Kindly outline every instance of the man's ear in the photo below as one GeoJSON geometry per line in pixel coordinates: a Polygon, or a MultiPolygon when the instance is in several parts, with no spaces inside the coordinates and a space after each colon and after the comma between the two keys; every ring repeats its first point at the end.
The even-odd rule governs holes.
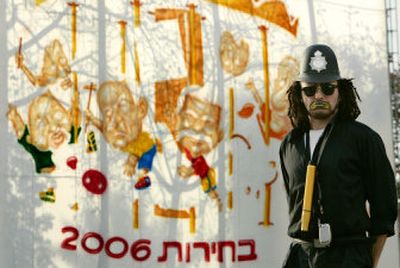
{"type": "Polygon", "coordinates": [[[139,114],[138,112],[140,118],[144,118],[147,114],[148,110],[148,105],[147,101],[144,97],[140,97],[138,105],[138,110],[139,114]]]}

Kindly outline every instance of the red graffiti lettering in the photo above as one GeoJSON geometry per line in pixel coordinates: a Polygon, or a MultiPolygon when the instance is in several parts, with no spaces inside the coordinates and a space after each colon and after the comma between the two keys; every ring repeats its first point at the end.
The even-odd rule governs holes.
{"type": "Polygon", "coordinates": [[[189,263],[191,259],[191,248],[190,243],[186,243],[186,262],[189,263]]]}
{"type": "Polygon", "coordinates": [[[71,242],[75,242],[78,238],[79,236],[79,232],[76,228],[69,226],[62,228],[62,233],[64,233],[68,232],[72,233],[72,236],[69,237],[63,240],[63,241],[61,244],[61,248],[68,250],[76,250],[77,246],[71,242]]]}
{"type": "Polygon", "coordinates": [[[97,233],[93,232],[90,232],[85,234],[81,241],[81,245],[84,250],[90,254],[96,254],[100,253],[103,248],[104,244],[104,241],[101,235],[97,233]],[[89,238],[93,238],[93,239],[97,240],[98,244],[97,248],[89,248],[87,245],[87,241],[89,238]]]}
{"type": "Polygon", "coordinates": [[[211,250],[212,254],[215,254],[216,252],[216,244],[217,243],[213,242],[211,244],[211,250]]]}
{"type": "MultiPolygon", "coordinates": [[[[191,260],[192,248],[202,250],[204,257],[204,262],[209,263],[211,254],[215,254],[219,263],[225,262],[224,258],[228,256],[230,252],[225,249],[229,247],[231,256],[230,261],[233,262],[239,261],[240,262],[257,260],[256,245],[255,240],[250,239],[246,240],[240,240],[237,242],[229,240],[228,241],[204,242],[184,242],[185,248],[183,249],[183,244],[177,241],[166,241],[162,242],[163,251],[162,255],[157,257],[157,262],[167,262],[168,258],[171,253],[169,249],[177,249],[176,258],[178,262],[183,262],[183,250],[185,251],[185,262],[190,264],[191,260]],[[243,247],[242,252],[239,250],[243,247]]],[[[83,250],[90,254],[99,254],[104,249],[107,256],[115,259],[119,259],[125,257],[129,249],[129,243],[122,237],[116,236],[112,237],[105,241],[100,233],[93,232],[87,232],[82,238],[80,242],[83,250]],[[121,245],[121,247],[115,247],[116,243],[121,245]]],[[[151,256],[151,241],[147,239],[140,239],[135,241],[130,248],[130,252],[133,260],[140,262],[147,261],[151,256]]],[[[76,241],[79,239],[79,232],[75,227],[67,226],[61,229],[62,233],[67,233],[67,237],[61,242],[61,248],[73,251],[77,249],[76,241]]]]}
{"type": "Polygon", "coordinates": [[[208,243],[204,242],[194,242],[193,244],[193,248],[202,248],[204,252],[204,258],[205,262],[210,262],[210,247],[208,243]]]}
{"type": "Polygon", "coordinates": [[[245,246],[249,246],[250,248],[250,253],[246,255],[238,255],[238,261],[252,261],[257,259],[257,254],[255,253],[256,245],[256,244],[254,240],[239,240],[238,245],[239,243],[239,247],[245,246]]]}
{"type": "Polygon", "coordinates": [[[160,257],[158,257],[158,262],[165,262],[168,258],[168,248],[172,247],[177,248],[178,254],[178,261],[181,262],[182,262],[182,247],[180,242],[174,241],[170,241],[172,242],[163,242],[163,255],[160,257]]]}
{"type": "Polygon", "coordinates": [[[236,252],[235,244],[234,241],[220,241],[222,242],[218,242],[218,260],[219,262],[223,262],[224,261],[223,257],[224,253],[223,249],[226,247],[230,247],[232,251],[232,262],[235,262],[236,252]]]}
{"type": "Polygon", "coordinates": [[[105,251],[107,255],[113,258],[117,258],[118,259],[124,257],[128,251],[129,247],[129,246],[126,240],[120,237],[112,237],[106,242],[105,247],[105,251]],[[115,253],[111,251],[111,246],[113,242],[118,242],[122,243],[123,247],[122,251],[119,253],[115,253]]]}
{"type": "Polygon", "coordinates": [[[151,240],[141,239],[133,243],[131,249],[131,254],[135,261],[143,261],[147,260],[150,256],[151,254],[151,250],[149,246],[151,245],[151,240]],[[141,256],[140,256],[139,252],[141,252],[145,253],[141,256]]]}

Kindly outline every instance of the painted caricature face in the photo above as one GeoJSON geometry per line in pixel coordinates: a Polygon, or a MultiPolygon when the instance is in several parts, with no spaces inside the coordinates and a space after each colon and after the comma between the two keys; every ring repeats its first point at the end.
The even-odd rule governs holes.
{"type": "Polygon", "coordinates": [[[222,139],[223,133],[219,126],[221,108],[217,105],[199,99],[188,94],[185,98],[183,106],[178,115],[177,126],[177,136],[176,138],[180,149],[188,149],[193,157],[197,157],[208,153],[217,146],[218,142],[222,139]]]}
{"type": "Polygon", "coordinates": [[[301,82],[301,88],[302,99],[305,106],[311,118],[322,120],[329,119],[336,113],[339,99],[338,86],[337,81],[333,81],[331,82],[318,84],[301,82]]]}
{"type": "Polygon", "coordinates": [[[230,32],[224,32],[221,37],[220,48],[220,59],[223,69],[227,72],[232,74],[236,76],[242,74],[246,69],[248,63],[249,57],[249,45],[244,40],[240,40],[240,42],[236,42],[233,36],[230,32]]]}
{"type": "Polygon", "coordinates": [[[46,150],[50,147],[57,148],[63,143],[68,136],[68,132],[70,129],[71,125],[68,112],[49,92],[40,96],[33,101],[29,107],[29,117],[28,115],[31,143],[41,150],[46,150]]]}
{"type": "Polygon", "coordinates": [[[290,87],[294,80],[298,75],[300,66],[299,62],[294,58],[290,56],[286,56],[279,64],[277,68],[278,68],[278,72],[277,79],[278,85],[275,85],[275,89],[276,91],[276,87],[283,88],[284,88],[284,90],[280,90],[286,95],[286,89],[290,87]]]}
{"type": "Polygon", "coordinates": [[[147,112],[147,103],[144,99],[140,99],[138,104],[135,103],[128,87],[124,82],[108,81],[101,85],[97,95],[97,99],[103,119],[103,133],[110,144],[114,147],[120,149],[124,148],[132,141],[136,139],[142,130],[142,121],[147,112]]]}

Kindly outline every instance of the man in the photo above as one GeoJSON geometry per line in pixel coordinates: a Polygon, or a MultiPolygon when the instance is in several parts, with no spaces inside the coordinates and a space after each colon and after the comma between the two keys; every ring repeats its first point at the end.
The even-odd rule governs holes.
{"type": "Polygon", "coordinates": [[[290,268],[314,267],[318,268],[363,267],[376,267],[387,236],[394,235],[394,224],[397,214],[397,205],[394,174],[385,152],[385,148],[379,135],[367,126],[355,120],[360,113],[357,103],[359,97],[351,81],[340,76],[336,56],[328,46],[317,44],[306,49],[299,79],[287,90],[290,105],[288,114],[294,128],[285,138],[281,145],[280,151],[281,167],[288,199],[290,220],[288,233],[293,240],[283,267],[290,268]],[[316,171],[315,178],[311,175],[314,166],[316,171]],[[307,202],[311,200],[311,207],[307,209],[307,202]],[[310,215],[309,223],[307,215],[310,215]]]}
{"type": "Polygon", "coordinates": [[[217,181],[215,171],[206,161],[205,156],[215,148],[223,138],[223,132],[220,128],[221,107],[220,106],[201,99],[186,93],[182,108],[178,114],[175,134],[178,147],[190,162],[191,166],[186,166],[182,165],[178,167],[178,174],[185,179],[195,175],[199,176],[200,182],[203,192],[207,194],[210,198],[216,201],[219,211],[222,211],[222,202],[217,191],[217,181]]]}
{"type": "Polygon", "coordinates": [[[160,144],[150,136],[148,132],[143,131],[142,124],[147,114],[148,109],[148,105],[145,98],[140,98],[136,104],[126,82],[120,81],[107,81],[102,83],[97,93],[97,102],[102,116],[102,120],[98,119],[88,110],[86,112],[86,119],[88,123],[92,124],[101,131],[108,143],[115,148],[129,155],[124,166],[124,174],[128,176],[134,175],[137,164],[139,171],[139,177],[135,185],[135,189],[142,190],[151,186],[151,182],[150,178],[147,174],[151,171],[153,162],[156,152],[161,150],[160,144]]]}

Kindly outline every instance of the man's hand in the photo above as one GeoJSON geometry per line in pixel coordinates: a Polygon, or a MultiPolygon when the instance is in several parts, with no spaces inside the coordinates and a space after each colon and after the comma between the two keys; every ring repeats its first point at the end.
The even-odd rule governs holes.
{"type": "Polygon", "coordinates": [[[194,175],[194,169],[192,167],[180,166],[178,168],[178,173],[181,177],[185,178],[189,178],[190,176],[194,175]]]}
{"type": "Polygon", "coordinates": [[[256,87],[253,79],[252,78],[248,78],[250,79],[245,83],[245,87],[249,90],[254,91],[252,90],[256,90],[256,87]]]}
{"type": "Polygon", "coordinates": [[[10,121],[18,115],[18,113],[15,105],[11,104],[8,104],[8,111],[6,115],[7,115],[7,117],[10,121]]]}
{"type": "Polygon", "coordinates": [[[22,118],[18,112],[16,106],[12,104],[8,104],[8,111],[6,115],[8,120],[12,123],[13,128],[19,140],[22,137],[25,129],[25,123],[24,123],[22,118]]]}
{"type": "Polygon", "coordinates": [[[102,121],[93,115],[89,109],[86,109],[85,112],[85,125],[86,123],[85,131],[86,133],[86,129],[88,125],[92,125],[97,128],[100,132],[103,132],[103,125],[102,121]]]}
{"type": "Polygon", "coordinates": [[[156,150],[158,153],[162,153],[163,151],[163,146],[160,140],[158,138],[155,140],[156,150]]]}
{"type": "Polygon", "coordinates": [[[138,157],[134,155],[129,155],[129,156],[124,165],[124,175],[129,176],[129,177],[134,175],[135,174],[136,166],[138,161],[138,157]]]}
{"type": "Polygon", "coordinates": [[[373,268],[377,268],[378,266],[379,259],[385,243],[387,238],[387,236],[385,235],[380,235],[376,237],[376,240],[372,247],[372,252],[373,268]]]}

